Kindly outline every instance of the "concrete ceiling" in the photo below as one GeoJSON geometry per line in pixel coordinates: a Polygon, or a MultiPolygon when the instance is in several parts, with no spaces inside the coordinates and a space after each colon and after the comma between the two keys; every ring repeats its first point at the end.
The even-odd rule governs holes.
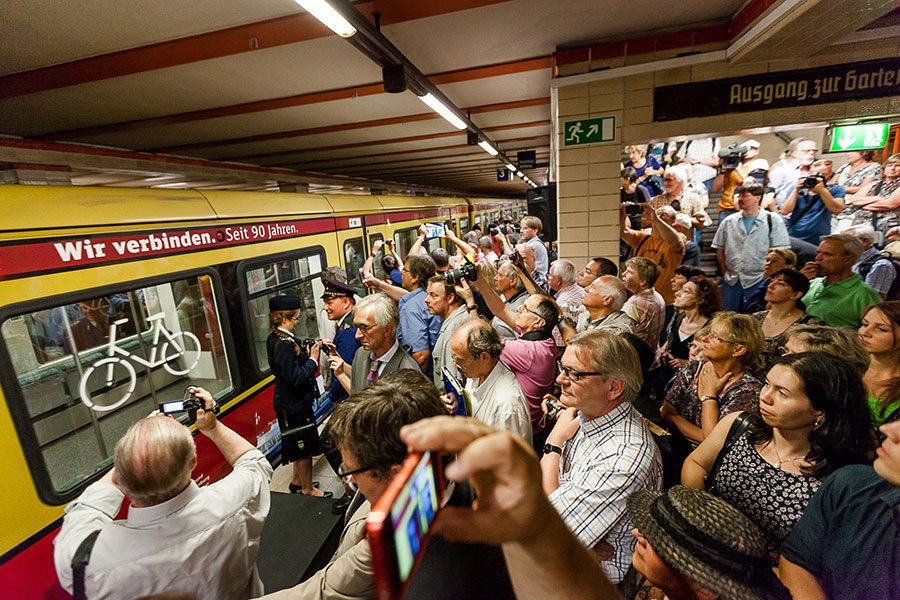
{"type": "MultiPolygon", "coordinates": [[[[390,182],[389,189],[425,187],[471,194],[523,195],[524,182],[497,182],[496,169],[502,166],[420,102],[411,91],[392,95],[383,92],[380,67],[313,19],[291,0],[200,0],[184,3],[156,0],[128,3],[111,0],[33,0],[5,3],[0,12],[0,134],[38,141],[57,151],[62,141],[148,152],[139,157],[151,163],[156,154],[275,168],[257,188],[275,189],[278,181],[326,183],[328,175],[356,178],[346,186],[365,186],[365,181],[390,182]]],[[[741,10],[744,0],[682,0],[676,10],[637,10],[629,0],[373,0],[354,3],[362,14],[381,13],[382,33],[512,159],[518,150],[536,150],[538,167],[526,173],[539,184],[546,183],[550,133],[549,87],[555,50],[599,40],[621,39],[712,23],[726,23],[741,10]]],[[[216,185],[169,162],[153,170],[103,169],[100,160],[80,161],[73,155],[72,182],[114,185],[216,185]]]]}

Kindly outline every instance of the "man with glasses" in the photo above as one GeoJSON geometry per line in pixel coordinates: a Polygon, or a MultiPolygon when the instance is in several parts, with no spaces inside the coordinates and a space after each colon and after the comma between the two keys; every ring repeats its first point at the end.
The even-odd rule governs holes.
{"type": "MultiPolygon", "coordinates": [[[[343,462],[337,473],[346,485],[355,491],[344,525],[338,548],[329,564],[300,585],[265,596],[271,599],[305,599],[309,598],[334,599],[375,598],[373,558],[365,527],[366,519],[372,507],[385,492],[407,456],[407,447],[399,438],[400,428],[423,419],[447,414],[432,383],[415,368],[387,374],[376,383],[353,395],[336,407],[326,429],[340,452],[343,462]]],[[[365,309],[364,300],[358,304],[357,315],[365,309]]]]}
{"type": "Polygon", "coordinates": [[[801,137],[791,141],[785,152],[785,159],[769,171],[769,184],[775,191],[775,201],[778,208],[785,202],[795,188],[798,179],[807,175],[816,159],[818,149],[817,142],[801,137]]]}
{"type": "Polygon", "coordinates": [[[382,293],[378,293],[363,298],[358,302],[354,311],[353,324],[357,328],[356,337],[362,346],[357,350],[348,374],[345,362],[332,355],[330,359],[336,377],[340,378],[343,385],[353,394],[378,380],[382,376],[400,369],[419,369],[418,364],[399,346],[396,333],[399,317],[397,307],[392,300],[382,293]]]}
{"type": "Polygon", "coordinates": [[[581,542],[596,553],[603,569],[614,584],[622,581],[630,565],[635,542],[630,533],[633,526],[627,515],[626,499],[636,491],[662,489],[662,466],[659,451],[642,417],[632,405],[642,384],[641,368],[636,351],[627,340],[604,330],[590,330],[571,339],[560,361],[557,381],[561,388],[560,403],[567,409],[560,412],[543,448],[541,467],[544,489],[553,505],[581,542]]]}
{"type": "Polygon", "coordinates": [[[455,365],[467,379],[465,387],[472,395],[473,417],[488,425],[509,431],[522,437],[531,444],[532,438],[532,428],[527,401],[514,373],[500,360],[503,345],[498,334],[486,321],[472,319],[456,330],[451,339],[450,345],[455,365]]]}

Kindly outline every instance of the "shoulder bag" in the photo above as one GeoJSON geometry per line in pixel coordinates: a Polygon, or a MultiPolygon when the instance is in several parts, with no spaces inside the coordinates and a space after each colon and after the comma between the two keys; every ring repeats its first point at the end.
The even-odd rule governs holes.
{"type": "Polygon", "coordinates": [[[724,457],[731,449],[737,440],[745,433],[749,426],[750,416],[750,412],[744,412],[734,420],[728,432],[726,439],[705,479],[704,487],[707,492],[714,493],[714,485],[715,477],[724,457]]]}

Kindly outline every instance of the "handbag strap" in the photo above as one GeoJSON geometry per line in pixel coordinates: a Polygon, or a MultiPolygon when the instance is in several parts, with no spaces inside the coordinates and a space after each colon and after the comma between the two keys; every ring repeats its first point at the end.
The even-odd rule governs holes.
{"type": "Polygon", "coordinates": [[[90,533],[81,543],[74,554],[71,565],[73,580],[73,600],[86,600],[85,579],[86,566],[89,562],[91,553],[100,531],[99,529],[90,533]]]}
{"type": "Polygon", "coordinates": [[[711,487],[723,459],[728,453],[741,435],[746,431],[749,426],[750,416],[749,412],[744,412],[734,420],[728,432],[726,439],[705,479],[705,487],[708,491],[711,487]]]}

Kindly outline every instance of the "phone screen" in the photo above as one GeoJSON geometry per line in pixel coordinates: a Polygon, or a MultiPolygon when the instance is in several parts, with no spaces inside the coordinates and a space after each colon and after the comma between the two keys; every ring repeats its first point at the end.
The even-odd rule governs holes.
{"type": "Polygon", "coordinates": [[[443,237],[445,234],[445,225],[441,223],[425,223],[426,233],[426,239],[429,239],[437,237],[443,237]]]}
{"type": "Polygon", "coordinates": [[[166,402],[160,404],[160,412],[167,414],[183,411],[185,410],[183,400],[174,401],[166,402]]]}
{"type": "Polygon", "coordinates": [[[412,574],[415,565],[424,550],[429,532],[440,507],[442,490],[439,458],[429,452],[410,455],[398,474],[367,518],[367,526],[373,550],[376,584],[379,599],[399,598],[402,590],[412,574]]]}

